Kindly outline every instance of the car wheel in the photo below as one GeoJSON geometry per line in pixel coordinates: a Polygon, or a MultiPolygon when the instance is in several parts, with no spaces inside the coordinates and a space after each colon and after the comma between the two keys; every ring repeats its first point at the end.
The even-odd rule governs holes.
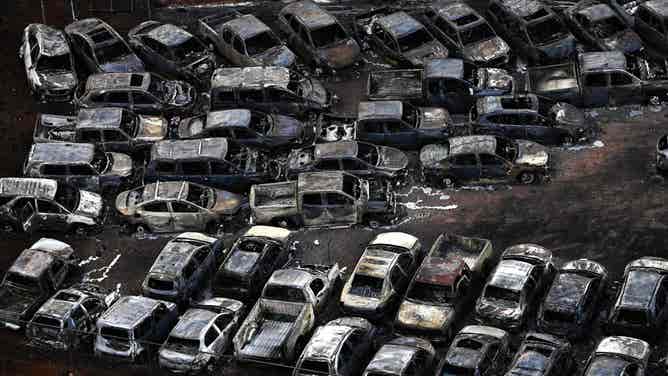
{"type": "Polygon", "coordinates": [[[85,226],[79,225],[74,225],[71,230],[71,232],[74,236],[79,237],[85,237],[87,233],[87,230],[85,226]]]}
{"type": "Polygon", "coordinates": [[[562,135],[561,142],[562,146],[569,146],[573,144],[574,143],[574,139],[573,136],[569,135],[564,135],[563,137],[562,135]]]}
{"type": "Polygon", "coordinates": [[[525,172],[524,172],[520,174],[519,179],[520,183],[527,185],[533,184],[537,181],[537,177],[535,173],[525,172]]]}
{"type": "Polygon", "coordinates": [[[135,233],[136,237],[140,238],[145,237],[149,230],[147,227],[147,226],[141,224],[136,226],[135,233]]]}
{"type": "Polygon", "coordinates": [[[456,184],[456,180],[451,176],[446,176],[441,179],[441,185],[445,188],[454,188],[456,184]]]}

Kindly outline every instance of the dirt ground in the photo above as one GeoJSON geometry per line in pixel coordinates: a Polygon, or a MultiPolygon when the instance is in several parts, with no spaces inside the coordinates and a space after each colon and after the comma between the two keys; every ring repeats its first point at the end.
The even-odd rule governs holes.
{"type": "MultiPolygon", "coordinates": [[[[410,185],[402,190],[399,201],[407,208],[407,216],[399,225],[377,230],[360,227],[350,229],[301,231],[298,235],[303,261],[322,263],[337,262],[351,271],[365,244],[379,231],[395,230],[415,234],[427,248],[440,233],[448,232],[491,239],[495,248],[500,250],[514,243],[533,242],[553,250],[558,264],[568,260],[586,257],[600,262],[607,267],[612,281],[608,296],[614,297],[626,263],[643,255],[665,256],[668,215],[665,204],[667,185],[652,180],[654,144],[660,135],[668,132],[665,111],[635,108],[597,110],[594,115],[604,128],[599,142],[580,148],[553,148],[552,153],[553,179],[549,184],[532,186],[470,187],[454,190],[442,190],[410,185]]],[[[5,53],[0,58],[0,78],[4,92],[0,99],[0,177],[17,175],[31,142],[36,108],[28,94],[23,69],[16,56],[21,31],[28,22],[39,22],[41,15],[37,1],[0,2],[0,32],[4,35],[5,53]]],[[[120,285],[124,294],[139,294],[141,281],[168,236],[139,239],[120,235],[113,223],[95,238],[75,239],[64,236],[56,237],[72,244],[84,262],[82,278],[111,287],[120,285]]],[[[144,375],[161,373],[153,366],[129,366],[104,364],[92,359],[89,354],[70,354],[38,353],[24,346],[22,334],[2,330],[0,334],[0,375],[62,375],[68,369],[75,369],[75,375],[109,375],[120,372],[125,375],[144,375]]],[[[327,83],[343,100],[340,106],[343,111],[350,111],[361,97],[365,74],[345,73],[327,83]]],[[[37,239],[18,236],[5,236],[0,254],[0,272],[4,273],[19,253],[37,239]]],[[[289,374],[288,370],[230,363],[224,367],[224,374],[230,375],[289,374]]],[[[581,367],[595,344],[603,335],[599,321],[590,337],[575,344],[577,363],[581,367]]],[[[654,343],[651,375],[666,374],[657,362],[666,356],[666,343],[654,343]]],[[[603,304],[599,320],[605,317],[610,301],[603,304]]],[[[47,18],[55,23],[61,17],[51,12],[47,18]]],[[[365,69],[375,66],[368,63],[365,69]]]]}

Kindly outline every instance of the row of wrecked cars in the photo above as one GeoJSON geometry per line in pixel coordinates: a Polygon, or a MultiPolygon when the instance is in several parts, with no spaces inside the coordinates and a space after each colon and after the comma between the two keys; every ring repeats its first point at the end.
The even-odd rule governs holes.
{"type": "MultiPolygon", "coordinates": [[[[89,283],[71,284],[77,260],[74,250],[64,242],[43,238],[21,253],[0,284],[0,322],[14,330],[25,329],[30,345],[63,350],[93,350],[97,357],[114,361],[145,361],[157,355],[160,367],[178,373],[212,372],[225,360],[293,365],[295,375],[434,375],[513,375],[562,375],[576,372],[569,341],[587,336],[598,319],[609,278],[605,267],[584,258],[555,267],[551,251],[533,243],[510,246],[499,255],[489,240],[442,233],[428,251],[415,236],[398,232],[380,233],[371,240],[341,289],[342,272],[337,265],[305,265],[294,259],[293,233],[287,229],[254,225],[240,234],[228,251],[219,240],[200,233],[183,233],[171,239],[161,251],[142,282],[142,296],[127,296],[89,283]],[[537,329],[524,335],[514,357],[511,350],[511,337],[530,325],[537,329]],[[345,316],[324,320],[325,310],[338,300],[345,316]],[[213,298],[197,299],[210,280],[213,298]],[[442,356],[437,356],[433,343],[450,345],[442,356]],[[461,327],[469,314],[478,324],[461,327]]],[[[659,339],[668,316],[667,292],[668,260],[645,256],[627,265],[619,292],[603,323],[605,331],[615,335],[601,339],[586,364],[584,375],[645,375],[652,343],[659,339]]]]}

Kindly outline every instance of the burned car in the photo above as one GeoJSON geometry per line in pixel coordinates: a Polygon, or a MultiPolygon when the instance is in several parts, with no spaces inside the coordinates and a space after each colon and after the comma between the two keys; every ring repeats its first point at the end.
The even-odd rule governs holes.
{"type": "Polygon", "coordinates": [[[97,151],[93,144],[81,143],[39,143],[33,145],[24,164],[23,172],[26,177],[49,178],[57,181],[93,191],[101,192],[114,191],[127,184],[132,184],[136,179],[132,158],[127,154],[97,151]]]}
{"type": "Polygon", "coordinates": [[[68,350],[80,348],[84,344],[89,344],[96,331],[95,325],[98,318],[120,297],[118,291],[112,291],[93,284],[84,283],[59,291],[39,308],[26,327],[26,334],[30,345],[50,349],[68,350]]]}
{"type": "Polygon", "coordinates": [[[529,374],[545,376],[555,376],[568,374],[572,374],[575,368],[575,363],[570,353],[571,349],[570,343],[555,336],[533,332],[528,332],[524,338],[505,376],[523,376],[529,374]]]}
{"type": "Polygon", "coordinates": [[[407,174],[408,156],[400,150],[386,146],[377,146],[369,143],[357,141],[340,141],[336,142],[317,144],[308,148],[292,150],[288,156],[286,174],[288,178],[294,178],[298,174],[303,172],[324,171],[333,171],[342,170],[361,177],[394,179],[403,177],[407,174]]]}
{"type": "Polygon", "coordinates": [[[515,139],[522,139],[540,143],[544,145],[569,145],[579,142],[589,141],[595,135],[596,130],[592,120],[585,119],[584,111],[568,103],[557,103],[553,105],[542,103],[535,94],[521,94],[520,95],[488,97],[480,98],[471,113],[471,120],[474,132],[480,134],[489,134],[502,136],[515,139]]]}
{"type": "MultiPolygon", "coordinates": [[[[664,52],[668,51],[668,29],[666,28],[668,16],[668,3],[664,0],[653,0],[643,2],[637,6],[636,11],[629,23],[633,25],[635,30],[643,39],[654,47],[664,52]]],[[[629,2],[629,4],[637,4],[637,2],[629,2]]]]}
{"type": "Polygon", "coordinates": [[[360,47],[336,18],[310,0],[305,1],[298,1],[287,5],[278,13],[278,26],[288,37],[288,44],[304,59],[313,65],[332,70],[344,68],[356,62],[360,56],[360,47]]]}
{"type": "Polygon", "coordinates": [[[38,116],[33,136],[34,143],[65,142],[92,143],[99,149],[111,152],[129,153],[133,154],[147,149],[155,142],[161,140],[166,137],[168,129],[167,120],[161,116],[139,115],[124,108],[104,107],[105,108],[80,109],[75,117],[62,115],[44,114],[38,116]]]}
{"type": "Polygon", "coordinates": [[[99,229],[103,223],[105,207],[101,196],[92,192],[81,190],[73,186],[61,183],[51,179],[21,178],[11,178],[0,178],[0,223],[2,230],[31,233],[41,231],[71,232],[78,235],[83,235],[90,231],[99,229]]]}
{"type": "Polygon", "coordinates": [[[30,89],[34,97],[41,101],[66,102],[72,99],[78,83],[73,57],[67,40],[63,32],[43,24],[30,24],[24,29],[22,41],[19,51],[19,58],[23,60],[30,89]]]}
{"type": "Polygon", "coordinates": [[[136,72],[144,72],[145,68],[143,63],[139,57],[133,53],[129,46],[120,35],[109,25],[103,21],[97,18],[88,18],[76,21],[66,26],[65,31],[71,43],[73,51],[78,55],[85,64],[88,70],[93,73],[113,73],[136,72]]]}
{"type": "Polygon", "coordinates": [[[379,13],[363,14],[356,17],[355,24],[366,41],[372,46],[373,50],[379,54],[392,65],[404,67],[422,67],[427,59],[434,58],[448,58],[449,51],[442,43],[438,41],[422,23],[405,12],[401,11],[391,13],[387,10],[381,9],[379,13]]]}
{"type": "Polygon", "coordinates": [[[94,347],[95,356],[115,362],[121,361],[132,362],[146,360],[150,357],[148,343],[161,343],[165,340],[178,319],[178,312],[176,304],[139,296],[123,296],[97,320],[97,332],[94,347]]]}
{"type": "Polygon", "coordinates": [[[213,44],[219,53],[236,66],[277,66],[290,67],[296,63],[296,56],[278,37],[267,25],[251,14],[241,14],[235,11],[211,15],[200,19],[197,25],[199,33],[207,41],[213,44]]]}
{"type": "Polygon", "coordinates": [[[222,242],[201,233],[186,232],[179,235],[168,242],[162,249],[147,274],[142,284],[142,295],[157,299],[174,302],[181,305],[187,304],[193,296],[198,293],[205,283],[206,279],[214,272],[218,260],[222,258],[224,252],[222,242]]]}
{"type": "Polygon", "coordinates": [[[434,341],[451,340],[456,320],[463,314],[464,308],[474,297],[473,287],[483,280],[495,255],[490,241],[486,239],[466,237],[452,234],[441,234],[436,240],[412,279],[402,300],[394,320],[394,328],[397,332],[413,334],[429,338],[434,341]]]}
{"type": "Polygon", "coordinates": [[[624,274],[624,282],[618,294],[614,305],[609,314],[608,329],[617,333],[649,338],[659,337],[668,319],[668,264],[668,260],[656,257],[644,257],[633,261],[626,266],[624,274]]]}
{"type": "Polygon", "coordinates": [[[561,267],[548,290],[547,294],[538,311],[537,326],[541,331],[567,337],[575,338],[585,335],[589,329],[589,323],[595,319],[599,312],[598,304],[602,297],[607,283],[607,270],[600,264],[585,258],[568,262],[561,267]]]}
{"type": "Polygon", "coordinates": [[[609,5],[587,1],[583,1],[567,9],[564,13],[569,22],[571,23],[578,38],[600,51],[613,50],[618,50],[627,54],[637,53],[643,50],[643,44],[640,38],[619,14],[612,9],[609,5]]]}
{"type": "Polygon", "coordinates": [[[406,289],[422,255],[422,245],[416,237],[405,233],[397,232],[388,232],[377,235],[367,246],[341,292],[340,301],[344,311],[372,318],[379,318],[388,313],[398,301],[406,289]]]}
{"type": "Polygon", "coordinates": [[[501,260],[489,278],[481,295],[476,302],[475,311],[477,320],[514,330],[520,329],[528,320],[528,315],[531,308],[537,302],[546,286],[552,281],[555,269],[552,260],[552,251],[535,244],[519,244],[507,248],[501,256],[501,260]]]}
{"type": "Polygon", "coordinates": [[[176,373],[194,374],[205,370],[211,372],[223,354],[227,351],[233,334],[240,322],[244,309],[244,304],[236,300],[222,297],[215,297],[194,304],[180,317],[178,322],[172,330],[164,343],[160,348],[158,355],[158,362],[161,368],[176,373]]]}
{"type": "Polygon", "coordinates": [[[442,0],[434,3],[424,11],[424,23],[435,36],[448,47],[451,56],[459,56],[466,60],[482,66],[499,66],[507,64],[509,60],[510,49],[507,43],[501,38],[496,33],[486,20],[472,8],[463,2],[458,1],[454,2],[442,0]]]}
{"type": "Polygon", "coordinates": [[[223,68],[216,69],[211,77],[210,111],[233,108],[245,108],[270,112],[276,112],[289,115],[302,115],[308,112],[319,112],[327,110],[331,107],[333,96],[319,81],[311,77],[306,77],[294,71],[283,67],[271,66],[267,67],[223,68]]]}
{"type": "Polygon", "coordinates": [[[668,135],[664,135],[659,138],[657,143],[656,150],[656,166],[657,172],[664,175],[668,175],[668,135]]]}
{"type": "Polygon", "coordinates": [[[329,266],[319,265],[301,265],[297,263],[274,272],[264,287],[261,296],[240,327],[233,339],[234,353],[237,360],[256,360],[286,362],[292,362],[309,339],[310,333],[316,324],[317,316],[321,313],[328,302],[340,277],[340,271],[337,264],[329,266]]]}
{"type": "Polygon", "coordinates": [[[276,180],[280,175],[280,165],[263,152],[243,146],[238,146],[224,138],[205,138],[189,140],[165,140],[158,142],[153,145],[144,175],[144,182],[167,181],[179,181],[184,180],[215,187],[225,188],[237,192],[246,192],[251,185],[276,180]]]}
{"type": "Polygon", "coordinates": [[[235,297],[244,300],[252,300],[260,294],[262,288],[273,272],[283,267],[292,258],[291,239],[292,231],[283,228],[257,225],[248,229],[236,240],[226,255],[214,277],[212,284],[212,289],[216,295],[235,297]]]}
{"type": "Polygon", "coordinates": [[[201,87],[208,85],[212,73],[216,66],[216,59],[214,54],[196,37],[182,28],[171,24],[165,24],[155,21],[145,21],[128,32],[129,44],[146,63],[156,72],[196,83],[201,87]]]}
{"type": "Polygon", "coordinates": [[[204,115],[183,119],[178,126],[178,137],[182,139],[212,137],[224,137],[240,145],[255,147],[275,151],[302,145],[308,145],[313,143],[319,127],[319,121],[313,120],[301,121],[293,117],[272,113],[243,109],[231,109],[210,112],[204,115]]]}
{"type": "Polygon", "coordinates": [[[509,352],[510,335],[504,330],[488,326],[469,325],[463,328],[456,336],[438,366],[436,376],[465,375],[491,376],[500,375],[505,366],[509,352]]]}
{"type": "Polygon", "coordinates": [[[356,317],[341,317],[317,328],[298,359],[292,376],[309,376],[313,374],[335,376],[352,376],[359,375],[369,359],[374,348],[375,338],[377,331],[373,324],[362,318],[356,317]]]}
{"type": "Polygon", "coordinates": [[[505,40],[511,44],[519,51],[519,55],[527,58],[533,63],[541,63],[565,61],[576,53],[576,39],[570,32],[558,14],[550,7],[539,0],[490,0],[486,14],[487,18],[503,35],[505,40]]]}
{"type": "Polygon", "coordinates": [[[647,342],[635,338],[619,336],[605,337],[601,340],[587,362],[583,376],[597,376],[606,374],[613,375],[623,375],[644,376],[647,369],[651,348],[647,342]]]}
{"type": "Polygon", "coordinates": [[[383,345],[376,353],[366,367],[362,376],[377,376],[381,375],[390,376],[426,376],[431,369],[437,352],[429,341],[418,337],[397,337],[383,345]]]}
{"type": "Polygon", "coordinates": [[[32,318],[34,314],[65,282],[75,268],[74,257],[74,251],[70,245],[53,239],[43,238],[33,244],[30,248],[23,251],[9,268],[0,284],[0,326],[19,331],[32,318]]]}
{"type": "Polygon", "coordinates": [[[510,183],[533,184],[545,181],[549,178],[548,171],[549,156],[545,147],[539,144],[525,140],[513,140],[497,136],[477,135],[473,136],[454,137],[442,144],[427,145],[420,150],[419,159],[421,166],[423,179],[431,184],[436,186],[451,187],[464,183],[510,183]]]}
{"type": "Polygon", "coordinates": [[[223,222],[233,220],[247,204],[246,199],[241,195],[183,181],[162,182],[158,181],[129,191],[122,192],[116,197],[115,206],[121,217],[122,226],[128,231],[133,230],[141,234],[151,231],[157,233],[185,231],[205,231],[209,233],[215,233],[223,222]]]}

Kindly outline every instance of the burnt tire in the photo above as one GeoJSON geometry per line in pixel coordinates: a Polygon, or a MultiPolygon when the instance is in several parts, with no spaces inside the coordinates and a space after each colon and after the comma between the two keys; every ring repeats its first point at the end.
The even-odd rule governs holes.
{"type": "Polygon", "coordinates": [[[456,187],[457,181],[456,183],[456,179],[452,176],[445,176],[441,178],[440,179],[440,186],[444,188],[452,188],[456,187]]]}
{"type": "Polygon", "coordinates": [[[537,183],[539,180],[538,176],[536,173],[528,172],[523,172],[518,176],[518,180],[521,184],[525,185],[529,185],[537,183]]]}
{"type": "Polygon", "coordinates": [[[560,142],[562,146],[570,146],[574,144],[574,140],[573,136],[569,135],[563,135],[561,138],[560,142]]]}
{"type": "Polygon", "coordinates": [[[140,224],[136,226],[134,230],[134,233],[137,238],[142,238],[146,236],[150,231],[150,230],[146,225],[140,224]]]}

